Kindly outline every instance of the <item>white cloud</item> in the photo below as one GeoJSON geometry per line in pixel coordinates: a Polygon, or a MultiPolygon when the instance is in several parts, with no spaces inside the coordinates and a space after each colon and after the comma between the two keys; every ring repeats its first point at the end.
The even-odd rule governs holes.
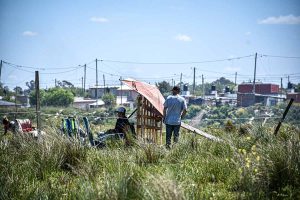
{"type": "Polygon", "coordinates": [[[231,72],[237,72],[241,70],[239,67],[226,67],[225,70],[231,72]]]}
{"type": "Polygon", "coordinates": [[[274,17],[274,16],[263,19],[258,21],[259,24],[300,24],[300,16],[288,15],[284,16],[274,17]]]}
{"type": "Polygon", "coordinates": [[[177,40],[181,41],[188,42],[192,41],[192,38],[190,36],[182,34],[178,34],[175,38],[177,40]]]}
{"type": "Polygon", "coordinates": [[[91,16],[90,21],[98,23],[105,23],[109,21],[107,18],[99,17],[92,17],[91,16]]]}
{"type": "Polygon", "coordinates": [[[31,37],[36,36],[39,34],[37,32],[29,31],[25,31],[21,34],[24,36],[28,36],[31,37]]]}

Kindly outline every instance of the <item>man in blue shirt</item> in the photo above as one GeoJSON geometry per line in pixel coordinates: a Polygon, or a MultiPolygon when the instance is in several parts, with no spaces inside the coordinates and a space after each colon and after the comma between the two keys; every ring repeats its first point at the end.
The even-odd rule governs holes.
{"type": "Polygon", "coordinates": [[[164,122],[166,125],[166,147],[170,149],[171,142],[172,132],[174,132],[174,143],[178,142],[180,126],[181,126],[181,119],[186,115],[187,109],[187,105],[185,99],[179,95],[180,91],[179,87],[175,86],[172,90],[172,95],[168,96],[164,104],[163,118],[164,122]]]}

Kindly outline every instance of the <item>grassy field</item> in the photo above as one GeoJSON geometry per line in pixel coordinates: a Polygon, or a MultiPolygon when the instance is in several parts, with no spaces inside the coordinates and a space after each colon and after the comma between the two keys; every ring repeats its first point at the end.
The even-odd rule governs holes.
{"type": "Polygon", "coordinates": [[[137,142],[132,146],[126,146],[121,142],[109,143],[107,148],[97,149],[81,145],[77,142],[57,134],[57,130],[51,126],[45,127],[46,135],[38,140],[24,135],[16,135],[10,134],[0,137],[0,199],[300,199],[300,147],[299,130],[290,126],[283,126],[277,138],[272,135],[273,129],[257,125],[251,127],[246,135],[239,135],[235,132],[230,132],[218,129],[210,129],[209,132],[222,138],[224,142],[216,143],[186,132],[182,130],[179,144],[175,145],[171,150],[167,150],[162,146],[137,142]]]}

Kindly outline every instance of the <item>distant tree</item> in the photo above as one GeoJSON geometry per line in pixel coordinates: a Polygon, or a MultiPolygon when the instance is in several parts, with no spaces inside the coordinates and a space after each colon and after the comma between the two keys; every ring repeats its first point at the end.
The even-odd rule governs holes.
{"type": "Polygon", "coordinates": [[[105,93],[102,97],[103,102],[104,100],[105,105],[106,105],[111,108],[115,106],[116,104],[116,100],[115,96],[111,93],[105,93]]]}
{"type": "Polygon", "coordinates": [[[167,82],[165,81],[160,82],[156,83],[156,85],[162,94],[164,96],[168,96],[170,94],[170,90],[172,89],[171,85],[167,82]]]}
{"type": "Polygon", "coordinates": [[[216,90],[219,92],[223,92],[223,91],[227,85],[228,86],[231,88],[233,87],[230,87],[234,85],[234,83],[233,82],[228,79],[227,79],[223,77],[222,77],[218,79],[217,80],[212,82],[211,85],[215,85],[216,86],[216,90]]]}
{"type": "MultiPolygon", "coordinates": [[[[36,105],[36,91],[34,90],[32,91],[31,91],[29,95],[29,100],[31,106],[36,105]]],[[[43,105],[45,100],[45,90],[41,89],[40,90],[40,104],[43,105]]]]}
{"type": "Polygon", "coordinates": [[[33,80],[29,81],[31,82],[26,82],[26,87],[27,85],[28,89],[24,89],[24,94],[27,95],[31,93],[31,92],[35,90],[35,81],[33,80]]]}
{"type": "MultiPolygon", "coordinates": [[[[61,88],[51,88],[46,91],[41,89],[40,92],[40,101],[41,105],[45,106],[69,106],[74,100],[74,96],[72,92],[68,90],[61,88]]],[[[36,105],[36,96],[35,91],[32,91],[30,94],[29,98],[31,106],[32,105],[36,105]]]]}
{"type": "Polygon", "coordinates": [[[69,90],[68,90],[61,88],[51,88],[48,90],[47,91],[45,95],[45,98],[43,102],[44,105],[53,106],[68,106],[74,101],[74,97],[73,93],[69,90]]]}
{"type": "Polygon", "coordinates": [[[66,88],[73,88],[74,86],[72,83],[66,80],[62,80],[64,81],[58,81],[57,84],[59,87],[66,88]]]}
{"type": "Polygon", "coordinates": [[[18,95],[22,95],[23,94],[23,90],[22,87],[18,86],[17,85],[14,89],[15,93],[18,95]]]}

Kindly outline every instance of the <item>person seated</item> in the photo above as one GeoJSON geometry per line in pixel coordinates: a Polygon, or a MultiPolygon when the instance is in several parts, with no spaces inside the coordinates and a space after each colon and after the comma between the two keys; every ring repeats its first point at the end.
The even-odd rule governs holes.
{"type": "Polygon", "coordinates": [[[10,120],[6,117],[8,116],[3,116],[2,121],[2,123],[4,127],[4,135],[6,135],[9,130],[13,132],[14,134],[16,130],[16,128],[15,121],[8,121],[10,120]]]}
{"type": "Polygon", "coordinates": [[[130,131],[130,124],[128,118],[126,116],[126,109],[123,107],[119,107],[116,111],[118,117],[115,126],[115,128],[113,129],[108,130],[106,133],[121,133],[125,134],[130,131]]]}

